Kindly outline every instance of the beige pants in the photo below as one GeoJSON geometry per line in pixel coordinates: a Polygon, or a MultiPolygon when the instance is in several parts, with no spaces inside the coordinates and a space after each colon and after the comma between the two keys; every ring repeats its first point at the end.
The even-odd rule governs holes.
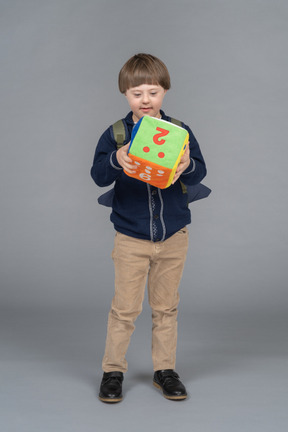
{"type": "Polygon", "coordinates": [[[153,325],[152,330],[152,357],[154,370],[175,369],[177,337],[177,308],[179,301],[178,288],[182,275],[188,247],[188,231],[185,227],[163,242],[154,242],[133,238],[117,232],[112,256],[115,268],[115,293],[109,314],[108,321],[106,345],[102,366],[104,372],[118,371],[127,372],[127,362],[125,356],[129,345],[130,339],[135,327],[134,323],[137,317],[141,313],[146,283],[148,275],[148,297],[152,312],[153,325]]]}

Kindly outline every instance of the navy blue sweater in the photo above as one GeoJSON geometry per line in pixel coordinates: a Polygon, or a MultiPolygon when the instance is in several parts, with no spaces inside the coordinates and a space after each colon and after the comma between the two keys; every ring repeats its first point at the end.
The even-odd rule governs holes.
{"type": "MultiPolygon", "coordinates": [[[[109,127],[101,136],[96,149],[91,174],[92,178],[99,187],[108,186],[115,182],[114,189],[115,193],[113,198],[112,211],[110,218],[116,230],[126,235],[155,242],[163,241],[191,222],[191,216],[188,204],[187,194],[183,193],[180,181],[165,189],[160,189],[126,175],[116,159],[117,144],[109,127]]],[[[188,125],[182,125],[189,132],[190,150],[190,164],[180,177],[181,181],[187,185],[195,185],[200,183],[206,174],[206,166],[197,141],[188,125]]],[[[125,118],[128,132],[130,138],[134,124],[131,111],[125,118]]],[[[161,110],[161,118],[167,121],[171,120],[161,110]]]]}

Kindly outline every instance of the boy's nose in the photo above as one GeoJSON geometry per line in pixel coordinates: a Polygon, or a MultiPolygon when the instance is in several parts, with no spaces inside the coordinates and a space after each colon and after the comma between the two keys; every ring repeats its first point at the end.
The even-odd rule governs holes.
{"type": "Polygon", "coordinates": [[[143,96],[143,103],[148,103],[149,101],[149,95],[144,93],[143,96]]]}

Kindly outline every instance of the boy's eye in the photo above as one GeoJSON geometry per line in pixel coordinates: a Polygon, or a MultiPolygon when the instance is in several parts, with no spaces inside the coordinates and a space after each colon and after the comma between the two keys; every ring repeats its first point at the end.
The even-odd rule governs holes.
{"type": "Polygon", "coordinates": [[[134,96],[136,97],[140,97],[142,95],[138,93],[135,93],[134,96]]]}

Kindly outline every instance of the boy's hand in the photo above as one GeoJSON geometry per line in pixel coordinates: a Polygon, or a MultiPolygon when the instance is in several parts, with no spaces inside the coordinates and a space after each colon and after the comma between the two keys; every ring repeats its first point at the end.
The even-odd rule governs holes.
{"type": "Polygon", "coordinates": [[[172,184],[174,184],[185,170],[187,169],[190,164],[190,155],[189,142],[185,151],[185,152],[180,160],[180,161],[173,179],[172,184]]]}
{"type": "Polygon", "coordinates": [[[128,151],[130,143],[129,141],[129,143],[123,146],[118,150],[117,149],[116,156],[117,160],[120,165],[126,172],[130,174],[134,174],[137,167],[136,165],[133,165],[132,161],[128,156],[128,151]]]}

